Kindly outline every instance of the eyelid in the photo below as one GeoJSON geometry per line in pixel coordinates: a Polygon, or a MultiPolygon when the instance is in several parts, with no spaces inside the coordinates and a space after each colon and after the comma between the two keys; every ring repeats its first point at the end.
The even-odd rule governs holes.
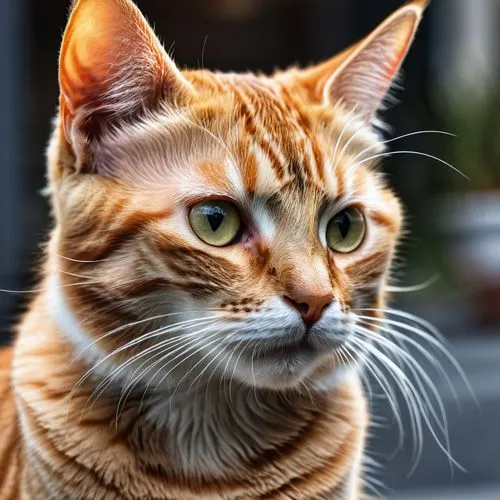
{"type": "Polygon", "coordinates": [[[198,204],[203,202],[218,201],[222,201],[233,204],[239,211],[243,213],[243,209],[241,205],[238,201],[231,197],[224,194],[213,193],[201,194],[201,193],[189,197],[184,200],[182,204],[189,210],[198,204]]]}
{"type": "Polygon", "coordinates": [[[347,198],[342,200],[338,200],[326,206],[321,213],[320,220],[324,218],[330,219],[338,213],[342,211],[352,207],[358,209],[364,216],[367,212],[367,208],[363,200],[354,198],[348,199],[347,198]]]}

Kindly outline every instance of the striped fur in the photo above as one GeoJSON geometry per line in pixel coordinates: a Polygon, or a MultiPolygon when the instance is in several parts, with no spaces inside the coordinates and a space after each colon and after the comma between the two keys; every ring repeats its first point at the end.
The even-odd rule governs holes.
{"type": "Polygon", "coordinates": [[[365,40],[326,63],[303,70],[295,68],[269,76],[178,70],[137,9],[129,0],[77,0],[63,40],[60,64],[61,105],[48,151],[50,189],[55,221],[44,263],[41,288],[20,325],[14,348],[0,353],[0,500],[15,499],[364,499],[363,472],[364,443],[369,417],[357,372],[335,349],[349,331],[354,307],[383,307],[386,284],[402,223],[400,204],[372,163],[360,161],[384,149],[374,128],[375,114],[411,42],[425,3],[417,0],[400,9],[365,40]],[[223,248],[209,247],[191,231],[185,214],[191,205],[203,199],[230,199],[240,210],[245,224],[240,242],[223,248]],[[328,251],[325,236],[327,221],[341,209],[356,205],[365,215],[368,231],[360,248],[349,255],[328,251]],[[285,345],[304,333],[300,317],[282,298],[298,294],[334,296],[333,302],[310,331],[311,348],[290,352],[285,345]]]}

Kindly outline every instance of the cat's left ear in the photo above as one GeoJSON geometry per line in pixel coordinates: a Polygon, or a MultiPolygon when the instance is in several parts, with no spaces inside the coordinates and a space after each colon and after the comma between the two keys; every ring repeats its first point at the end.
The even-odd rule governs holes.
{"type": "Polygon", "coordinates": [[[366,121],[372,123],[387,94],[410,47],[425,9],[430,0],[414,0],[392,14],[368,36],[359,43],[327,62],[306,70],[297,76],[303,85],[309,87],[309,94],[331,105],[340,103],[349,111],[354,111],[366,121]]]}

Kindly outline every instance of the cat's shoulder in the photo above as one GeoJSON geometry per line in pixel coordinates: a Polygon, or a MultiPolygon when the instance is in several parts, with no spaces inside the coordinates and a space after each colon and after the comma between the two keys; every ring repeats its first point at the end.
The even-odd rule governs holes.
{"type": "Polygon", "coordinates": [[[7,500],[19,498],[19,479],[22,467],[21,444],[21,439],[12,382],[12,371],[13,351],[13,347],[5,347],[0,350],[0,471],[0,498],[7,500]]]}

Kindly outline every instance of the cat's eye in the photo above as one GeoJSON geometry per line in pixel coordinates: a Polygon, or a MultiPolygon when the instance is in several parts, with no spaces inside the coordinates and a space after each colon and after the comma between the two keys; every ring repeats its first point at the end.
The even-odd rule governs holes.
{"type": "Polygon", "coordinates": [[[192,207],[189,213],[189,220],[192,230],[201,240],[209,245],[220,247],[226,246],[234,242],[240,233],[241,223],[240,215],[236,207],[229,202],[222,200],[211,200],[201,202],[192,207]]]}
{"type": "Polygon", "coordinates": [[[357,249],[361,244],[364,238],[366,231],[366,225],[364,217],[360,210],[355,207],[349,207],[337,213],[328,223],[326,231],[326,241],[329,248],[333,251],[341,253],[350,253],[357,249]]]}

